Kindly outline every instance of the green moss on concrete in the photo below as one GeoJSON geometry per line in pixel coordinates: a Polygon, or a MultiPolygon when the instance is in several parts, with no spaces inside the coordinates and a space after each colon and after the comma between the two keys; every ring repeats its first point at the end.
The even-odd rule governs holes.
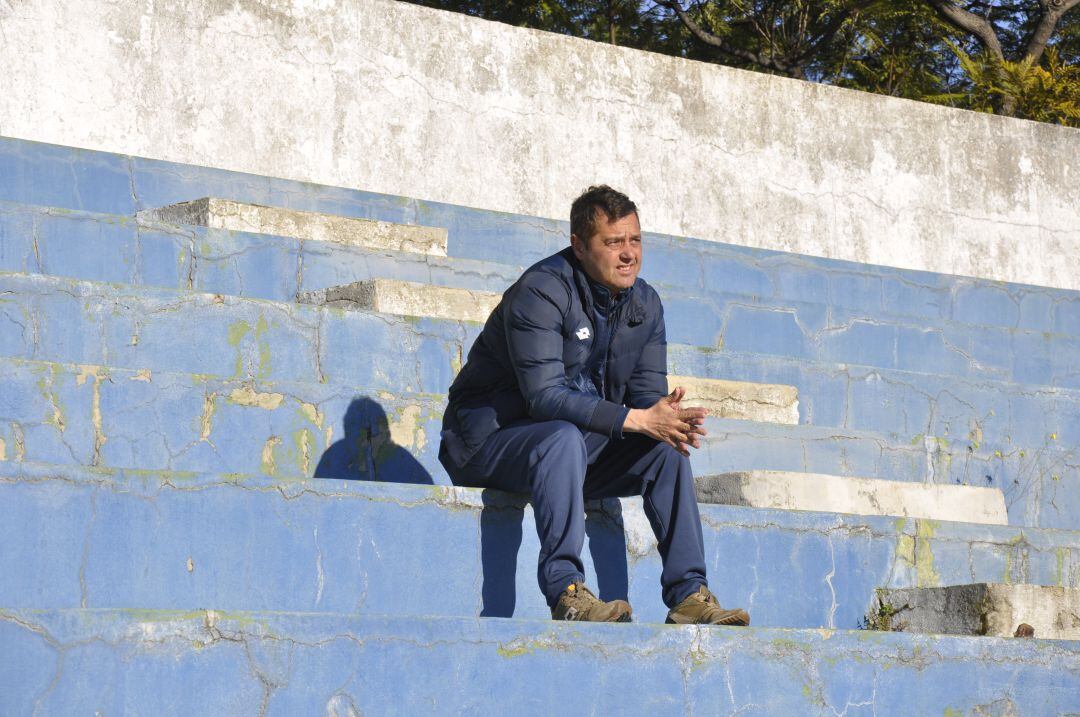
{"type": "Polygon", "coordinates": [[[497,652],[502,658],[512,659],[550,648],[550,644],[545,641],[535,640],[515,640],[505,645],[498,645],[497,652]]]}
{"type": "Polygon", "coordinates": [[[937,525],[936,521],[925,519],[916,520],[915,559],[915,565],[917,577],[917,583],[919,587],[938,587],[941,581],[940,575],[935,568],[931,541],[935,534],[937,525]]]}
{"type": "Polygon", "coordinates": [[[270,344],[265,335],[269,330],[270,326],[264,317],[260,315],[257,321],[255,329],[255,334],[257,346],[259,363],[258,368],[258,376],[263,378],[271,376],[272,371],[270,344]]]}
{"type": "Polygon", "coordinates": [[[237,377],[243,375],[243,352],[241,348],[241,344],[243,340],[251,331],[251,326],[247,321],[242,320],[231,323],[228,328],[227,339],[229,344],[237,350],[234,373],[237,377]]]}

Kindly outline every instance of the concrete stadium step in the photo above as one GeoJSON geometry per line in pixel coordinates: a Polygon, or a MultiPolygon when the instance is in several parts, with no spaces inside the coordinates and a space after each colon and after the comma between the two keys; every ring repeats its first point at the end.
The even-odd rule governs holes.
{"type": "MultiPolygon", "coordinates": [[[[0,268],[66,275],[84,279],[139,283],[290,302],[299,293],[362,280],[389,279],[500,293],[520,274],[520,267],[483,261],[422,257],[406,253],[389,254],[322,242],[191,227],[178,228],[117,217],[9,205],[0,212],[0,268]]],[[[952,376],[1080,387],[1080,374],[1069,348],[1080,341],[1032,329],[1023,330],[958,323],[947,320],[935,327],[923,317],[897,319],[875,311],[859,313],[845,304],[812,303],[797,295],[772,297],[727,293],[712,295],[710,285],[697,287],[673,276],[656,283],[666,301],[669,341],[722,348],[726,351],[916,371],[931,370],[952,376]]],[[[675,266],[685,272],[685,259],[675,266]]],[[[661,265],[655,275],[665,279],[661,265]]]]}
{"type": "Polygon", "coordinates": [[[933,325],[918,317],[891,317],[872,310],[805,302],[798,299],[755,299],[733,295],[712,296],[687,289],[672,291],[660,282],[656,285],[664,299],[669,338],[680,343],[715,347],[722,350],[955,376],[975,380],[983,379],[1076,387],[1080,361],[1076,356],[1080,338],[1035,330],[999,327],[943,321],[933,325]]]}
{"type": "MultiPolygon", "coordinates": [[[[696,476],[752,471],[777,471],[845,477],[864,477],[916,485],[951,485],[996,488],[1003,490],[1011,524],[1076,529],[1080,503],[1071,496],[1080,480],[1075,449],[1047,449],[1035,456],[1005,455],[985,446],[975,450],[969,441],[952,441],[941,438],[912,442],[892,435],[802,424],[795,426],[716,420],[706,422],[708,436],[691,458],[696,476]]],[[[900,491],[918,489],[898,487],[900,491]]]]}
{"type": "Polygon", "coordinates": [[[68,277],[77,279],[190,290],[279,301],[294,301],[298,293],[380,276],[390,276],[409,281],[502,291],[520,275],[521,267],[405,252],[381,250],[331,242],[155,222],[142,214],[139,219],[46,207],[0,203],[0,270],[68,277]]]}
{"type": "MultiPolygon", "coordinates": [[[[851,364],[887,369],[925,370],[930,363],[934,373],[967,378],[1010,381],[1045,380],[1048,374],[1042,363],[1034,370],[1025,362],[1036,356],[1061,365],[1053,367],[1067,382],[1079,381],[1080,371],[1080,340],[1076,341],[1078,351],[1070,353],[1068,337],[1050,343],[1042,332],[1003,331],[996,338],[984,328],[963,327],[929,331],[923,326],[886,324],[877,319],[849,319],[833,324],[824,305],[813,310],[822,319],[818,326],[806,324],[790,306],[748,306],[740,299],[721,309],[697,296],[665,297],[668,341],[762,355],[851,364]]],[[[387,278],[378,278],[309,294],[305,300],[314,303],[330,302],[351,308],[372,309],[406,315],[418,315],[457,320],[482,321],[500,300],[502,294],[405,283],[387,278]]]]}
{"type": "MultiPolygon", "coordinates": [[[[0,320],[14,324],[17,330],[0,332],[0,355],[79,364],[282,382],[319,383],[388,391],[394,394],[441,394],[450,383],[471,338],[466,324],[422,319],[412,322],[384,315],[162,290],[134,289],[41,276],[0,275],[0,320]],[[371,361],[377,355],[393,356],[395,360],[371,361]]],[[[940,437],[809,427],[784,435],[762,429],[748,434],[745,426],[721,427],[722,451],[715,440],[694,458],[698,474],[760,469],[786,470],[944,483],[985,484],[1006,488],[1013,523],[1070,527],[1071,486],[1080,479],[1072,452],[1055,447],[1060,442],[1048,441],[1029,453],[1012,443],[981,441],[976,429],[965,442],[940,437]]],[[[1070,445],[1067,435],[1059,445],[1070,445]]]]}
{"type": "Polygon", "coordinates": [[[976,486],[927,484],[819,474],[759,470],[695,477],[698,502],[791,510],[807,510],[866,515],[885,515],[975,523],[1004,525],[1009,523],[1003,492],[999,489],[976,486]]]}
{"type": "MultiPolygon", "coordinates": [[[[1062,388],[959,379],[955,377],[840,364],[674,345],[669,348],[673,371],[711,378],[728,378],[751,382],[795,385],[801,389],[804,422],[908,435],[913,441],[925,436],[970,435],[973,445],[985,443],[1006,454],[1023,452],[1033,456],[1054,442],[1066,443],[1080,440],[1080,392],[1062,388]]],[[[140,295],[136,290],[96,284],[101,303],[109,303],[107,293],[140,295]]],[[[476,327],[466,327],[464,344],[457,350],[463,354],[476,327]]],[[[448,328],[440,323],[427,323],[424,328],[445,334],[448,328]]],[[[405,346],[413,343],[415,330],[410,326],[408,335],[400,339],[405,346]]],[[[58,279],[56,291],[68,291],[67,284],[58,279]]],[[[370,363],[353,369],[363,373],[370,370],[370,363]]],[[[424,390],[444,391],[446,384],[424,390]]],[[[157,292],[154,296],[187,296],[157,292]]],[[[37,320],[26,315],[18,323],[37,320]]],[[[76,359],[82,361],[101,363],[101,359],[76,359]]],[[[367,319],[342,320],[364,323],[367,319]]],[[[372,336],[386,332],[374,330],[372,336]]],[[[280,307],[285,314],[292,309],[280,307]]]]}
{"type": "MultiPolygon", "coordinates": [[[[0,461],[0,575],[0,605],[24,608],[78,607],[316,611],[366,614],[549,617],[536,583],[538,544],[532,512],[522,496],[487,490],[326,479],[290,480],[220,474],[107,470],[0,461]]],[[[877,588],[935,586],[980,582],[1045,584],[1074,588],[1080,585],[1080,532],[715,505],[701,505],[708,581],[722,604],[748,608],[755,626],[856,628],[873,608],[877,588]]],[[[589,503],[584,560],[587,583],[604,598],[628,597],[640,622],[663,622],[666,612],[659,595],[660,562],[653,534],[638,497],[589,503]]]]}
{"type": "Polygon", "coordinates": [[[216,376],[392,388],[402,392],[445,393],[462,361],[463,346],[477,330],[455,322],[424,320],[408,321],[386,315],[182,291],[122,286],[35,275],[0,274],[0,356],[216,376]]]}
{"type": "Polygon", "coordinates": [[[799,424],[798,389],[792,386],[706,378],[668,374],[668,388],[681,387],[687,389],[682,404],[687,407],[702,407],[707,409],[712,417],[724,419],[740,419],[790,425],[799,424]]]}
{"type": "Polygon", "coordinates": [[[882,589],[878,591],[878,614],[889,628],[906,632],[961,635],[985,635],[997,637],[1024,636],[1019,626],[1026,625],[1033,629],[1031,635],[1040,639],[1080,640],[1080,590],[1055,586],[976,583],[943,587],[905,588],[882,589]]]}
{"type": "MultiPolygon", "coordinates": [[[[569,233],[567,221],[515,215],[200,167],[0,137],[0,201],[131,216],[137,212],[206,196],[227,196],[243,202],[343,216],[447,228],[452,257],[526,266],[564,247],[569,233]]],[[[1080,337],[1080,293],[897,269],[720,244],[681,237],[647,234],[647,278],[666,288],[684,287],[690,296],[729,295],[753,304],[758,299],[828,304],[833,315],[851,308],[856,316],[887,324],[895,317],[907,317],[903,323],[929,329],[942,328],[946,322],[1080,337]]],[[[1033,355],[1017,352],[1033,376],[1017,380],[1032,382],[1042,363],[1053,360],[1053,350],[1033,355]]],[[[972,338],[975,354],[986,353],[987,342],[972,338]]],[[[799,320],[812,323],[811,311],[805,311],[799,320]]],[[[871,330],[860,326],[855,333],[871,330]]]]}
{"type": "MultiPolygon", "coordinates": [[[[403,391],[385,383],[366,386],[313,382],[281,382],[118,367],[0,358],[0,459],[33,460],[117,468],[271,474],[285,477],[336,476],[416,482],[449,483],[436,457],[445,394],[403,391]]],[[[1035,497],[1040,503],[1029,505],[1028,485],[1011,484],[994,457],[970,451],[967,443],[935,442],[930,453],[924,444],[898,441],[893,437],[813,426],[741,420],[770,418],[775,411],[766,405],[766,415],[746,414],[737,419],[706,419],[709,434],[691,458],[697,475],[755,469],[825,473],[837,476],[874,476],[885,481],[882,486],[896,491],[947,490],[952,483],[1006,487],[1016,525],[1029,515],[1037,515],[1043,524],[1061,525],[1076,506],[1071,489],[1078,476],[1065,472],[1055,489],[1035,497]],[[982,469],[993,470],[990,482],[983,479],[982,469]],[[907,487],[886,485],[890,481],[906,482],[907,487]]],[[[1046,455],[1045,459],[1069,463],[1073,455],[1046,455]]],[[[812,476],[808,484],[820,487],[820,480],[812,476]]]]}
{"type": "MultiPolygon", "coordinates": [[[[672,368],[683,373],[800,386],[805,422],[911,435],[972,435],[973,442],[994,444],[1005,453],[1018,450],[1034,455],[1053,434],[1060,441],[1080,440],[1080,400],[1076,391],[1055,387],[933,375],[934,362],[918,371],[872,368],[780,356],[671,345],[672,368]]],[[[280,264],[265,261],[264,244],[248,245],[231,235],[224,238],[235,242],[214,262],[211,255],[199,255],[193,237],[173,234],[155,235],[132,225],[130,219],[108,217],[114,223],[94,222],[84,228],[60,229],[49,222],[68,227],[81,213],[59,214],[40,208],[10,209],[0,212],[0,241],[36,237],[40,246],[36,255],[30,241],[18,251],[0,252],[7,267],[40,271],[43,263],[54,273],[92,274],[111,281],[134,283],[155,281],[151,267],[180,267],[159,283],[175,286],[213,289],[225,294],[258,294],[290,300],[296,295],[298,276],[304,285],[333,284],[346,277],[394,273],[416,281],[445,284],[504,286],[516,277],[517,267],[461,266],[459,260],[441,264],[406,260],[407,254],[391,256],[336,247],[328,252],[295,251],[295,241],[272,237],[253,237],[252,241],[288,244],[293,252],[280,264]],[[168,244],[165,258],[151,261],[161,247],[153,248],[152,237],[168,244]],[[46,238],[69,240],[60,251],[48,252],[46,238]],[[241,270],[234,262],[251,261],[251,268],[241,270]],[[113,261],[108,252],[115,251],[122,261],[113,261]],[[122,234],[118,239],[109,233],[114,229],[122,234]]],[[[1080,380],[1064,373],[1044,380],[1064,385],[1080,380]]]]}
{"type": "MultiPolygon", "coordinates": [[[[328,383],[272,382],[115,367],[0,358],[0,460],[25,460],[120,468],[265,474],[297,477],[324,476],[425,483],[449,483],[436,455],[446,395],[409,393],[384,385],[362,387],[328,383]]],[[[776,410],[767,404],[765,416],[755,414],[762,406],[752,402],[742,406],[731,402],[726,406],[729,416],[744,408],[742,419],[769,419],[776,410]]]]}
{"type": "Polygon", "coordinates": [[[575,709],[592,714],[646,715],[711,713],[789,715],[873,714],[882,717],[939,714],[1066,714],[1080,702],[1080,647],[1077,643],[835,631],[645,625],[616,625],[431,617],[408,619],[340,614],[132,610],[4,610],[0,612],[0,678],[13,687],[0,694],[0,709],[5,713],[96,711],[101,713],[250,715],[257,710],[263,715],[490,714],[550,715],[566,711],[569,685],[586,684],[597,687],[574,697],[575,709]]]}
{"type": "Polygon", "coordinates": [[[68,364],[0,358],[0,460],[39,461],[74,465],[173,471],[206,471],[301,478],[315,476],[422,483],[449,482],[436,458],[445,396],[390,391],[381,385],[364,389],[326,383],[270,382],[85,364],[68,364]]]}
{"type": "Polygon", "coordinates": [[[907,436],[914,443],[933,442],[938,437],[968,440],[974,451],[987,444],[1007,454],[1023,452],[1033,456],[1048,448],[1080,444],[1080,391],[1062,387],[987,380],[971,380],[925,372],[904,371],[718,350],[684,345],[668,345],[669,363],[678,372],[704,377],[720,377],[753,382],[791,385],[798,387],[801,422],[907,436]]]}
{"type": "MultiPolygon", "coordinates": [[[[359,461],[349,474],[369,478],[384,470],[398,474],[394,480],[448,483],[436,456],[445,394],[405,392],[383,382],[368,386],[313,382],[279,382],[107,366],[0,358],[0,458],[163,470],[191,470],[312,476],[325,456],[325,470],[342,470],[359,461]],[[415,463],[416,478],[405,478],[404,467],[415,463]],[[401,459],[384,466],[394,455],[401,459]]],[[[811,426],[790,426],[792,433],[752,431],[741,437],[737,426],[746,419],[767,420],[780,412],[773,406],[749,402],[737,419],[709,419],[707,426],[714,434],[694,459],[700,470],[762,459],[754,441],[768,440],[773,460],[783,465],[794,456],[819,468],[870,467],[861,458],[878,449],[878,436],[845,435],[848,445],[839,450],[833,434],[811,426]],[[857,450],[858,444],[872,440],[870,449],[857,450]]],[[[918,481],[925,472],[920,451],[903,445],[891,467],[898,472],[917,465],[922,472],[899,478],[918,481]]],[[[740,406],[731,401],[724,409],[732,416],[740,406]]],[[[696,382],[685,381],[692,395],[696,382]]]]}
{"type": "Polygon", "coordinates": [[[242,232],[282,236],[307,241],[323,241],[372,249],[446,256],[447,233],[445,228],[401,224],[253,204],[220,197],[204,197],[194,200],[141,211],[137,214],[138,218],[174,224],[191,225],[242,232]]]}
{"type": "MultiPolygon", "coordinates": [[[[987,443],[1006,454],[1018,450],[1034,456],[1048,441],[1073,442],[1080,440],[1080,392],[1066,388],[968,380],[925,372],[910,372],[833,363],[674,345],[669,348],[673,372],[704,377],[799,386],[805,422],[855,428],[919,437],[970,434],[973,445],[987,443]]],[[[140,297],[199,303],[182,292],[127,289],[99,284],[78,285],[60,279],[35,281],[36,277],[9,275],[0,276],[0,284],[11,284],[8,292],[38,292],[49,286],[61,293],[93,294],[98,305],[117,305],[108,294],[123,296],[127,302],[145,303],[140,297]]],[[[272,316],[297,312],[292,306],[241,303],[244,313],[272,316]]],[[[400,347],[415,344],[417,327],[410,325],[408,334],[394,343],[376,344],[371,348],[399,355],[400,347]]],[[[421,322],[424,332],[462,336],[462,330],[440,322],[421,322]]],[[[352,326],[371,323],[372,317],[339,318],[331,313],[332,322],[352,326]]],[[[455,352],[463,354],[477,328],[464,327],[464,336],[455,352]]],[[[22,325],[38,320],[31,308],[22,307],[23,316],[13,319],[22,325]]],[[[157,367],[213,373],[221,372],[188,364],[157,367]]],[[[370,336],[387,335],[388,317],[378,319],[383,328],[370,329],[370,336]]],[[[421,389],[429,392],[444,391],[452,375],[438,385],[421,389]]],[[[271,344],[289,346],[289,339],[278,336],[271,344]]],[[[362,373],[370,372],[370,363],[350,369],[362,373]]],[[[105,363],[101,358],[81,358],[78,362],[105,363]]],[[[210,356],[235,353],[233,346],[210,356]]],[[[191,334],[190,328],[179,327],[180,335],[191,334]]],[[[317,331],[306,331],[314,343],[317,331]]],[[[234,310],[234,301],[222,313],[234,310]]],[[[17,295],[14,303],[27,303],[17,295]]],[[[329,361],[340,361],[340,357],[330,356],[329,361]]],[[[933,371],[933,364],[922,368],[933,371]]]]}
{"type": "MultiPolygon", "coordinates": [[[[422,327],[406,321],[394,323],[369,313],[325,311],[301,307],[161,290],[122,289],[86,281],[0,274],[0,290],[12,297],[0,309],[15,325],[36,327],[0,344],[0,349],[9,356],[54,358],[75,363],[99,363],[105,357],[130,357],[113,365],[122,368],[150,368],[224,376],[253,376],[336,383],[397,391],[445,392],[454,374],[446,371],[444,381],[433,385],[417,376],[431,369],[424,362],[456,372],[466,347],[462,328],[442,322],[426,322],[422,327]],[[322,351],[324,344],[354,337],[361,346],[363,330],[368,329],[367,351],[375,354],[385,347],[387,361],[374,362],[352,350],[348,355],[332,356],[322,351]],[[126,325],[125,339],[100,347],[68,344],[70,332],[116,334],[115,323],[126,325]],[[281,342],[296,359],[298,371],[275,375],[273,354],[281,342]],[[170,346],[183,335],[190,335],[198,351],[177,357],[163,347],[154,353],[154,344],[170,346]],[[423,350],[410,367],[401,361],[403,349],[423,350]],[[188,321],[192,311],[216,316],[216,320],[188,321]],[[74,315],[70,306],[73,293],[84,299],[74,315]],[[348,369],[329,371],[335,362],[353,361],[348,369]],[[311,356],[306,366],[298,357],[311,356]],[[214,334],[210,327],[226,329],[214,334]]],[[[793,387],[675,376],[671,379],[687,387],[691,397],[723,417],[797,423],[797,392],[793,387]]],[[[375,301],[387,296],[375,293],[375,301]]]]}
{"type": "Polygon", "coordinates": [[[304,293],[298,296],[300,303],[331,306],[354,310],[362,310],[407,316],[484,323],[503,297],[498,293],[433,285],[389,279],[379,278],[304,293]]]}

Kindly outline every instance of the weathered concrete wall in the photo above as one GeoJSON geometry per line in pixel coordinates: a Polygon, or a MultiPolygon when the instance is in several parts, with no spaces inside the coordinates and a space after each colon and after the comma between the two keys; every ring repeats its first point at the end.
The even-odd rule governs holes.
{"type": "Polygon", "coordinates": [[[573,195],[591,182],[610,181],[640,200],[647,230],[849,260],[1080,289],[1080,217],[1074,203],[1080,131],[962,112],[675,59],[491,23],[384,0],[262,2],[203,0],[83,3],[0,1],[0,135],[96,148],[543,217],[563,217],[573,195]]]}
{"type": "Polygon", "coordinates": [[[691,626],[570,624],[467,618],[429,618],[194,610],[0,610],[0,676],[10,688],[0,692],[2,714],[249,715],[382,715],[511,714],[529,717],[565,712],[568,696],[588,714],[647,715],[774,715],[907,717],[911,715],[982,716],[1074,715],[1080,696],[1080,644],[985,638],[977,641],[936,636],[837,631],[730,629],[691,626]]]}
{"type": "MultiPolygon", "coordinates": [[[[565,245],[565,223],[196,167],[0,138],[0,273],[0,327],[0,454],[1,458],[162,469],[311,475],[326,450],[352,477],[426,473],[426,480],[447,480],[436,457],[444,394],[480,326],[295,305],[297,293],[378,277],[500,292],[530,263],[565,245]],[[202,196],[232,196],[244,202],[447,229],[449,257],[383,253],[342,244],[131,220],[137,212],[202,196]],[[358,453],[329,451],[353,425],[384,437],[388,416],[390,436],[403,448],[380,462],[351,464],[358,453]]],[[[644,274],[664,298],[671,373],[797,388],[799,426],[717,419],[693,465],[698,475],[761,469],[1003,488],[1012,524],[1075,529],[1080,511],[1080,292],[965,279],[653,235],[644,274]]]]}

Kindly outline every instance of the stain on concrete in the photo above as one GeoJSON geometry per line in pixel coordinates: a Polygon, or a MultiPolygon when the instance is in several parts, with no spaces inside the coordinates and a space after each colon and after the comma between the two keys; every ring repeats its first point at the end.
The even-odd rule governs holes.
{"type": "Polygon", "coordinates": [[[934,587],[939,585],[941,578],[934,565],[934,557],[932,549],[932,540],[935,534],[937,525],[936,521],[925,519],[918,519],[916,523],[915,554],[915,564],[917,576],[917,584],[921,587],[934,587]]]}
{"type": "Polygon", "coordinates": [[[233,390],[229,395],[228,400],[232,403],[243,406],[262,408],[266,410],[275,410],[280,407],[284,399],[284,395],[280,393],[256,391],[252,385],[246,384],[241,387],[233,390]]]}
{"type": "Polygon", "coordinates": [[[212,421],[217,408],[216,404],[217,392],[209,392],[204,395],[204,401],[202,414],[200,420],[200,441],[208,442],[212,431],[212,421]]]}
{"type": "Polygon", "coordinates": [[[101,409],[101,382],[110,378],[108,372],[104,367],[95,365],[79,365],[77,367],[76,386],[83,386],[88,379],[93,378],[92,390],[91,421],[93,432],[93,453],[91,465],[96,466],[101,465],[101,450],[108,439],[104,432],[101,409]]]}
{"type": "Polygon", "coordinates": [[[271,476],[275,475],[277,468],[277,464],[275,454],[275,449],[282,444],[281,438],[277,436],[270,436],[264,444],[261,457],[261,465],[263,473],[271,476]]]}

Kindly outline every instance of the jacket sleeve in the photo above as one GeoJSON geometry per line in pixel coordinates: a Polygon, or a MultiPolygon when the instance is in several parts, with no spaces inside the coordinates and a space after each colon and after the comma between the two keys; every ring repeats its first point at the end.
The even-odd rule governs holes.
{"type": "Polygon", "coordinates": [[[657,318],[637,364],[627,383],[626,403],[633,408],[647,409],[668,394],[667,371],[666,331],[662,304],[657,300],[657,318]]]}
{"type": "Polygon", "coordinates": [[[567,383],[563,358],[564,343],[563,324],[572,299],[566,286],[552,276],[538,272],[526,274],[509,297],[504,324],[509,356],[530,417],[536,420],[566,420],[584,429],[612,437],[619,437],[628,408],[572,388],[567,383]]]}

